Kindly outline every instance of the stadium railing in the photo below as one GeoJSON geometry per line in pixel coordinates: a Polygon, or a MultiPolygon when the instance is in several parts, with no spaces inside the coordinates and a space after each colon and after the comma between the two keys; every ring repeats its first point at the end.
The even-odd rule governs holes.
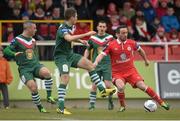
{"type": "MultiPolygon", "coordinates": [[[[150,60],[161,61],[180,61],[180,42],[175,43],[169,42],[160,43],[148,42],[138,42],[138,44],[142,46],[145,50],[146,54],[147,53],[150,53],[148,52],[149,50],[146,51],[146,47],[149,47],[153,49],[160,48],[161,48],[163,52],[158,51],[153,53],[152,54],[152,55],[157,56],[157,60],[156,57],[154,60],[152,57],[152,60],[150,56],[149,58],[150,60]],[[168,58],[172,56],[171,55],[175,56],[177,58],[171,59],[168,58]],[[172,51],[173,50],[173,53],[171,54],[169,53],[172,53],[168,51],[172,51]],[[161,56],[164,58],[159,58],[161,56]],[[175,48],[172,46],[176,46],[175,48]],[[174,53],[174,51],[175,51],[177,52],[174,53]],[[156,53],[158,52],[159,54],[156,53]]],[[[55,41],[50,40],[48,41],[37,41],[37,46],[53,46],[55,45],[55,41]]],[[[2,42],[1,44],[2,46],[6,46],[10,44],[7,42],[2,42]]],[[[83,44],[77,43],[72,44],[75,46],[80,46],[83,44]]],[[[135,56],[135,59],[138,60],[143,60],[141,59],[136,58],[136,54],[135,56]]],[[[147,54],[148,57],[149,54],[147,54]]]]}
{"type": "MultiPolygon", "coordinates": [[[[180,61],[180,42],[164,42],[160,43],[148,42],[138,42],[139,45],[141,45],[147,54],[149,59],[151,60],[160,61],[180,61]],[[172,59],[170,58],[173,57],[172,59]],[[148,49],[149,48],[151,49],[148,49]]],[[[0,20],[0,45],[5,46],[6,46],[10,43],[6,42],[2,42],[2,25],[8,23],[13,23],[11,24],[18,23],[22,23],[26,21],[27,20],[0,20]]],[[[53,46],[55,45],[55,41],[49,40],[43,41],[39,40],[41,41],[37,41],[37,46],[53,46]]],[[[30,20],[36,23],[61,23],[64,21],[62,20],[30,20]]],[[[78,23],[82,22],[89,23],[90,23],[90,30],[93,30],[93,21],[91,20],[78,20],[78,23]]],[[[142,60],[139,56],[135,54],[135,59],[138,60],[142,60]]],[[[74,46],[81,46],[81,44],[79,43],[73,43],[74,46]]]]}

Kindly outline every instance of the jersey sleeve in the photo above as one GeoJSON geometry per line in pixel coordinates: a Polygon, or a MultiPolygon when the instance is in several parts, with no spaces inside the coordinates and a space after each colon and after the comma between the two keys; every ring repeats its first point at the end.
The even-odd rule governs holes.
{"type": "Polygon", "coordinates": [[[87,48],[89,51],[93,48],[93,42],[90,40],[88,40],[89,47],[88,45],[87,48]]]}
{"type": "Polygon", "coordinates": [[[69,29],[65,28],[64,28],[60,26],[58,30],[58,33],[57,33],[60,38],[62,38],[66,35],[64,34],[69,34],[69,29]]]}
{"type": "Polygon", "coordinates": [[[17,44],[17,43],[16,39],[13,39],[10,44],[10,45],[5,48],[4,51],[5,56],[14,57],[15,57],[16,50],[17,44]]]}
{"type": "Polygon", "coordinates": [[[103,49],[102,54],[104,55],[108,55],[110,51],[110,44],[108,43],[103,49]]]}
{"type": "Polygon", "coordinates": [[[133,49],[134,51],[138,51],[141,47],[136,41],[133,41],[133,49]]]}

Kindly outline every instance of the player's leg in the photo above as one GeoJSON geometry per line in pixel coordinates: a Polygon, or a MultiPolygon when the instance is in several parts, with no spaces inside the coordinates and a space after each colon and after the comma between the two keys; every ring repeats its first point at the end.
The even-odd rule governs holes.
{"type": "Polygon", "coordinates": [[[5,83],[1,83],[0,86],[1,87],[0,90],[2,92],[3,100],[3,104],[5,109],[9,109],[9,101],[8,88],[6,84],[5,83]]]}
{"type": "Polygon", "coordinates": [[[145,84],[144,81],[139,81],[136,83],[136,87],[137,87],[148,94],[148,95],[153,99],[160,105],[167,110],[169,110],[169,108],[170,108],[168,104],[163,101],[156,93],[153,89],[145,84]]]}
{"type": "Polygon", "coordinates": [[[55,62],[59,70],[60,74],[60,84],[58,88],[58,105],[57,112],[63,114],[70,114],[72,113],[66,110],[64,105],[65,101],[66,89],[68,82],[69,84],[70,75],[69,77],[70,66],[68,61],[64,58],[58,58],[60,59],[56,59],[55,62]]]}
{"type": "MultiPolygon", "coordinates": [[[[113,110],[114,109],[114,105],[112,97],[113,97],[113,95],[109,95],[108,98],[108,110],[113,110]]],[[[109,80],[104,80],[105,85],[107,89],[108,89],[112,88],[111,83],[113,83],[109,80]]]]}
{"type": "Polygon", "coordinates": [[[42,107],[40,96],[39,96],[36,82],[34,80],[33,74],[27,69],[19,69],[20,75],[20,77],[23,83],[27,86],[30,91],[32,96],[32,100],[33,102],[37,107],[40,112],[45,113],[47,112],[43,106],[42,107]]]}
{"type": "Polygon", "coordinates": [[[125,84],[123,80],[123,79],[118,78],[120,79],[113,78],[113,82],[117,88],[118,90],[117,96],[118,96],[120,106],[121,106],[119,110],[119,112],[124,112],[125,110],[126,105],[125,104],[125,96],[124,92],[125,88],[125,84]]]}
{"type": "MultiPolygon", "coordinates": [[[[104,66],[102,70],[102,75],[106,88],[108,89],[112,88],[112,79],[111,66],[107,64],[106,66],[105,64],[105,68],[104,66]]],[[[114,106],[112,98],[113,95],[109,95],[108,98],[108,108],[109,110],[113,110],[114,106]]]]}
{"type": "Polygon", "coordinates": [[[97,93],[96,92],[97,88],[95,84],[93,83],[92,82],[91,92],[90,90],[89,99],[89,103],[90,107],[89,105],[89,110],[93,111],[95,108],[96,99],[96,95],[97,93]]]}
{"type": "Polygon", "coordinates": [[[54,98],[52,96],[52,89],[53,81],[51,77],[50,71],[45,67],[42,65],[38,65],[40,66],[36,68],[37,70],[37,72],[35,73],[39,74],[39,76],[40,78],[45,80],[45,84],[47,95],[47,102],[52,103],[50,104],[55,104],[56,102],[54,98]]]}
{"type": "Polygon", "coordinates": [[[93,63],[91,61],[84,57],[83,57],[78,61],[77,66],[78,67],[88,70],[91,80],[97,87],[101,93],[102,98],[103,97],[108,96],[111,94],[115,93],[116,90],[114,89],[105,89],[104,85],[102,84],[105,83],[101,80],[100,79],[100,78],[96,72],[94,66],[93,68],[93,63]]]}

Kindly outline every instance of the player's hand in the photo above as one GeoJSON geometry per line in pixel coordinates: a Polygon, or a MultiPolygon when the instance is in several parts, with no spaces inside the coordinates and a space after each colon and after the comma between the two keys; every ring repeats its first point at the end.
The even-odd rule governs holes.
{"type": "Polygon", "coordinates": [[[149,66],[149,62],[150,63],[147,59],[145,62],[145,66],[149,66]]]}
{"type": "Polygon", "coordinates": [[[79,40],[83,45],[88,46],[89,46],[88,41],[84,40],[79,40]]]}
{"type": "Polygon", "coordinates": [[[90,31],[86,33],[86,37],[87,36],[95,35],[97,33],[94,31],[90,31]]]}
{"type": "Polygon", "coordinates": [[[96,61],[95,61],[93,64],[93,66],[95,69],[98,64],[96,61]]]}
{"type": "Polygon", "coordinates": [[[17,52],[16,51],[15,56],[17,56],[23,53],[24,52],[17,52]]]}

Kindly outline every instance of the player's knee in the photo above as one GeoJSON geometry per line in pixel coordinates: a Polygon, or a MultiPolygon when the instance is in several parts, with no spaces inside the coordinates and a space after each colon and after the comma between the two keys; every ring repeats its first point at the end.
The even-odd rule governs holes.
{"type": "Polygon", "coordinates": [[[35,83],[31,83],[33,84],[28,85],[28,87],[32,93],[36,93],[37,91],[37,85],[35,83]]]}
{"type": "Polygon", "coordinates": [[[92,63],[91,63],[87,65],[87,70],[90,72],[94,70],[95,70],[95,69],[92,63]]]}

